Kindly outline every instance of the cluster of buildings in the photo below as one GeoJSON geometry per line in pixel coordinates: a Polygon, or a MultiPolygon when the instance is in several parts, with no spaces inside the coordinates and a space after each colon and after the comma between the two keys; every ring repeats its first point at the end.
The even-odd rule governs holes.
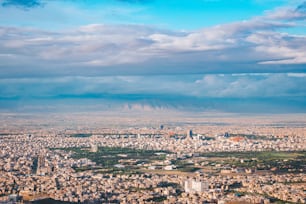
{"type": "Polygon", "coordinates": [[[225,127],[215,126],[211,127],[207,126],[202,127],[198,126],[181,128],[177,127],[167,127],[163,125],[158,128],[133,128],[90,130],[91,137],[76,137],[70,136],[81,130],[41,130],[28,133],[9,133],[1,135],[0,144],[0,202],[41,200],[39,199],[50,198],[55,200],[82,203],[86,202],[91,203],[153,203],[157,202],[170,203],[229,203],[233,201],[238,201],[246,203],[272,203],[274,199],[298,203],[306,203],[305,188],[306,180],[305,171],[298,173],[292,173],[276,174],[269,172],[258,174],[252,170],[233,173],[233,169],[227,172],[216,173],[194,172],[180,172],[169,162],[161,172],[149,167],[142,173],[115,174],[111,172],[99,172],[99,170],[76,171],[74,167],[91,166],[97,166],[97,164],[87,158],[74,159],[71,152],[64,149],[74,147],[82,147],[93,153],[99,151],[99,147],[119,147],[161,151],[162,150],[172,152],[167,155],[167,159],[177,159],[205,152],[258,151],[306,151],[306,127],[282,128],[268,127],[264,126],[256,127],[252,126],[239,129],[235,126],[225,127]],[[250,134],[262,136],[254,139],[245,138],[238,141],[231,139],[231,134],[237,135],[250,134]]]}

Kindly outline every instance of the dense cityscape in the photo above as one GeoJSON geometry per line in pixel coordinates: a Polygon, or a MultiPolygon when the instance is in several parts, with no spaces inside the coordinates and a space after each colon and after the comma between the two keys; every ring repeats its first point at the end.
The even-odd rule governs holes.
{"type": "Polygon", "coordinates": [[[0,0],[0,204],[204,204],[306,204],[306,0],[0,0]]]}
{"type": "MultiPolygon", "coordinates": [[[[52,127],[44,127],[36,123],[39,118],[26,117],[14,125],[9,121],[16,118],[9,114],[1,118],[0,163],[0,203],[50,202],[85,203],[306,203],[305,195],[306,147],[305,137],[306,132],[305,121],[291,116],[284,121],[276,117],[268,117],[264,120],[258,117],[248,118],[220,118],[214,117],[189,119],[187,124],[180,123],[178,118],[171,122],[152,126],[152,120],[141,119],[142,123],[139,127],[132,121],[124,122],[124,116],[121,122],[126,126],[108,128],[104,126],[107,122],[81,128],[77,122],[75,128],[61,128],[66,124],[52,127]]],[[[54,118],[45,119],[47,123],[54,118]]]]}

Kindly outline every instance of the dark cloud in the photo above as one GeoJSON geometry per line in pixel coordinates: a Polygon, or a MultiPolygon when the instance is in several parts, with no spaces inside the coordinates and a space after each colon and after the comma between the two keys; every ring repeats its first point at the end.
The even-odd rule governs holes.
{"type": "Polygon", "coordinates": [[[44,106],[57,107],[66,110],[73,105],[78,108],[76,110],[83,106],[84,110],[128,110],[137,111],[150,110],[150,111],[171,109],[176,110],[191,110],[198,111],[213,110],[229,112],[306,112],[306,87],[304,86],[306,77],[305,73],[260,74],[256,73],[245,73],[243,74],[186,75],[166,76],[118,76],[96,77],[63,77],[47,78],[43,79],[39,78],[5,79],[0,80],[0,111],[10,107],[14,110],[20,105],[20,108],[24,108],[29,105],[36,108],[44,106]]]}
{"type": "Polygon", "coordinates": [[[300,5],[297,7],[295,11],[297,12],[306,13],[306,1],[304,2],[300,5]]]}
{"type": "Polygon", "coordinates": [[[289,73],[275,74],[244,73],[242,74],[226,74],[190,75],[174,75],[168,76],[164,75],[156,76],[115,76],[93,77],[61,77],[43,78],[4,79],[0,80],[0,98],[9,98],[13,97],[26,98],[37,98],[41,97],[53,99],[56,98],[96,98],[120,100],[130,100],[147,99],[151,96],[159,96],[155,98],[161,99],[161,96],[178,96],[172,99],[166,97],[163,101],[166,105],[169,100],[174,100],[188,98],[247,98],[278,97],[306,97],[306,92],[305,81],[306,77],[306,73],[289,73]]]}
{"type": "Polygon", "coordinates": [[[120,2],[135,3],[141,3],[139,4],[144,3],[149,3],[153,1],[154,0],[115,0],[120,2]]]}
{"type": "MultiPolygon", "coordinates": [[[[43,4],[41,0],[0,0],[2,6],[4,7],[8,7],[13,6],[25,9],[27,9],[42,6],[43,4]]],[[[116,0],[114,1],[123,2],[137,4],[149,3],[153,1],[154,0],[116,0]]],[[[71,2],[76,1],[74,0],[70,0],[71,2]]]]}
{"type": "Polygon", "coordinates": [[[1,5],[4,7],[14,6],[22,8],[27,8],[25,9],[30,8],[37,7],[42,5],[42,2],[39,0],[4,0],[1,5]]]}

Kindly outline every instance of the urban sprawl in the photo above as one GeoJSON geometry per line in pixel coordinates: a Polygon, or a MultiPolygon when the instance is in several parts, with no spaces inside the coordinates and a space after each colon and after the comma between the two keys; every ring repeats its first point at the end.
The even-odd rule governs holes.
{"type": "Polygon", "coordinates": [[[27,203],[47,200],[52,201],[61,201],[65,203],[206,203],[306,203],[306,130],[305,121],[296,122],[288,120],[280,123],[277,119],[263,121],[259,119],[251,119],[246,121],[242,118],[220,123],[198,123],[180,123],[162,124],[116,127],[103,127],[96,123],[94,127],[89,128],[79,125],[72,128],[64,128],[64,124],[54,127],[20,123],[15,125],[2,118],[0,137],[0,203],[27,203]]]}

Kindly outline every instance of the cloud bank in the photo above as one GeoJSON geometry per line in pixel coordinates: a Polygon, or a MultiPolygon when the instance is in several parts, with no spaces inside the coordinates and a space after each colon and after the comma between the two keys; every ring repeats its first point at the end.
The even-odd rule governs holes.
{"type": "Polygon", "coordinates": [[[4,7],[14,6],[25,9],[30,8],[39,7],[37,6],[42,6],[42,4],[40,0],[2,0],[4,1],[0,4],[4,7]]]}
{"type": "Polygon", "coordinates": [[[192,111],[212,111],[268,113],[301,112],[305,112],[306,108],[306,89],[304,85],[306,80],[306,73],[285,73],[281,74],[261,73],[243,73],[237,74],[182,75],[162,76],[114,76],[92,77],[72,77],[40,78],[6,79],[0,80],[0,110],[31,111],[38,109],[48,111],[60,110],[61,111],[89,110],[94,111],[100,110],[101,111],[109,110],[114,111],[142,111],[169,110],[192,111]]]}
{"type": "MultiPolygon", "coordinates": [[[[279,30],[299,27],[298,21],[306,20],[303,4],[294,9],[286,9],[284,14],[278,9],[265,15],[245,21],[215,26],[195,31],[171,31],[143,25],[114,25],[92,24],[68,30],[51,31],[38,29],[19,27],[10,27],[4,26],[0,27],[0,54],[2,77],[16,76],[17,71],[20,75],[26,76],[61,75],[65,76],[74,75],[114,75],[118,73],[122,75],[165,74],[177,74],[247,72],[304,72],[306,61],[306,36],[286,33],[279,30]]],[[[34,1],[28,5],[37,5],[34,1]]],[[[21,5],[23,1],[18,1],[21,5]]]]}

